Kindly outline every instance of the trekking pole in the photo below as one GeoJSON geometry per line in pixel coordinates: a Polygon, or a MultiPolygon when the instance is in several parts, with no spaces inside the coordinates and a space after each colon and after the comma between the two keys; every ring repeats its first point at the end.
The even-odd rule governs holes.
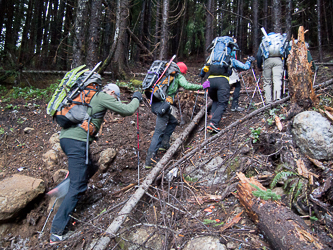
{"type": "Polygon", "coordinates": [[[179,110],[181,118],[181,122],[180,125],[183,125],[184,123],[181,109],[180,101],[178,93],[177,92],[177,97],[179,106],[179,110]]]}
{"type": "Polygon", "coordinates": [[[315,83],[316,78],[317,70],[315,70],[314,78],[312,86],[313,88],[315,83]]]}
{"type": "Polygon", "coordinates": [[[250,101],[251,102],[252,102],[252,98],[251,100],[250,98],[245,82],[242,74],[240,71],[239,75],[241,75],[241,76],[245,90],[248,97],[250,101]]]}
{"type": "MultiPolygon", "coordinates": [[[[208,88],[205,92],[205,140],[206,142],[207,134],[207,106],[208,92],[208,88]]],[[[204,155],[206,152],[206,146],[205,144],[204,151],[204,155]]]]}
{"type": "Polygon", "coordinates": [[[138,187],[140,184],[140,163],[139,148],[139,107],[137,110],[137,141],[138,139],[137,145],[138,151],[137,156],[138,154],[138,187]]]}
{"type": "MultiPolygon", "coordinates": [[[[263,104],[263,106],[265,106],[265,102],[264,102],[262,94],[260,89],[259,82],[259,80],[258,82],[254,72],[253,67],[251,67],[254,78],[256,82],[256,87],[257,87],[263,104]]],[[[260,81],[260,78],[259,79],[260,81]]]]}
{"type": "Polygon", "coordinates": [[[46,225],[52,212],[53,212],[55,205],[58,199],[58,196],[55,200],[51,209],[46,220],[40,233],[39,232],[39,237],[41,237],[45,228],[46,225]]]}

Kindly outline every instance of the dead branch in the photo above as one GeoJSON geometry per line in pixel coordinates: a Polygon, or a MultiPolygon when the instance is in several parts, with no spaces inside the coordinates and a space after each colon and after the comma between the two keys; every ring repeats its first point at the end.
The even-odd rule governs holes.
{"type": "Polygon", "coordinates": [[[266,237],[274,249],[319,249],[328,249],[328,247],[323,243],[314,235],[309,227],[305,223],[302,218],[295,214],[286,206],[282,203],[270,200],[264,200],[253,195],[253,191],[258,191],[253,185],[263,192],[267,190],[258,181],[253,178],[247,179],[243,173],[239,173],[238,176],[240,180],[237,190],[238,190],[236,196],[251,218],[258,226],[258,227],[266,237]]]}
{"type": "MultiPolygon", "coordinates": [[[[157,164],[151,171],[143,182],[138,188],[137,190],[131,197],[118,214],[118,215],[110,225],[105,232],[107,235],[99,239],[94,249],[99,250],[106,249],[110,241],[115,235],[123,223],[126,219],[128,215],[137,204],[157,176],[163,168],[165,164],[167,164],[178,148],[185,140],[188,135],[193,129],[204,115],[205,113],[205,107],[202,107],[199,113],[195,116],[193,120],[184,131],[177,139],[157,164]]],[[[210,105],[211,105],[212,101],[209,101],[210,105]]]]}

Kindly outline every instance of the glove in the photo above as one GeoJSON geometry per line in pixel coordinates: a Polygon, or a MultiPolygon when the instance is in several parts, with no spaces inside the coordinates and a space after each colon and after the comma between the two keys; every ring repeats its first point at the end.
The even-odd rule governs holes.
{"type": "Polygon", "coordinates": [[[205,89],[206,89],[210,87],[210,83],[209,80],[206,80],[202,85],[204,90],[205,89]]]}
{"type": "Polygon", "coordinates": [[[134,93],[132,97],[132,99],[136,98],[140,101],[138,102],[142,102],[143,98],[142,99],[142,94],[141,93],[137,91],[137,92],[134,93]]]}
{"type": "Polygon", "coordinates": [[[250,60],[250,63],[254,61],[255,61],[255,57],[251,56],[249,56],[248,59],[249,62],[250,60]]]}

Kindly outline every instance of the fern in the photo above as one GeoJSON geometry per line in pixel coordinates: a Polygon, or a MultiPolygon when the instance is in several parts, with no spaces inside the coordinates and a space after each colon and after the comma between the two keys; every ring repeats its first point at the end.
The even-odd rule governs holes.
{"type": "Polygon", "coordinates": [[[258,187],[255,185],[250,183],[251,186],[257,189],[257,191],[253,191],[252,194],[255,196],[260,198],[264,200],[268,200],[270,199],[274,201],[275,200],[281,199],[281,197],[275,193],[270,189],[265,190],[267,191],[262,190],[258,187]]]}
{"type": "Polygon", "coordinates": [[[294,199],[298,199],[296,198],[302,193],[303,183],[302,181],[299,181],[296,188],[296,194],[294,195],[294,199]]]}
{"type": "Polygon", "coordinates": [[[277,173],[273,179],[271,184],[270,187],[272,190],[275,187],[279,180],[285,178],[289,177],[293,175],[296,175],[296,173],[289,171],[282,171],[278,173],[278,175],[277,173]]]}

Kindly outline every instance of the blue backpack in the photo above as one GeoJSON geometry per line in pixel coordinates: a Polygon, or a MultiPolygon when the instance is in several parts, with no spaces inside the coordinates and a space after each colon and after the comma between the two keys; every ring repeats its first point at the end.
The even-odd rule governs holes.
{"type": "Polygon", "coordinates": [[[271,32],[266,37],[266,35],[262,37],[262,41],[260,45],[260,48],[265,59],[269,58],[270,57],[280,57],[284,56],[285,50],[288,45],[286,42],[287,37],[285,33],[283,34],[271,32]]]}
{"type": "Polygon", "coordinates": [[[210,74],[213,75],[227,75],[227,77],[230,73],[231,59],[230,61],[232,51],[236,48],[238,50],[238,46],[231,37],[227,36],[222,36],[224,37],[217,37],[213,40],[211,44],[207,49],[207,51],[211,51],[211,55],[207,58],[206,62],[206,66],[210,66],[210,74]]]}

